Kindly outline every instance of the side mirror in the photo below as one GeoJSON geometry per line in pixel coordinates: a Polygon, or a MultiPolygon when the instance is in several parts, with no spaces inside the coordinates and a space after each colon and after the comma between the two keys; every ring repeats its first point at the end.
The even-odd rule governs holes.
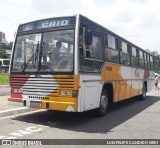
{"type": "Polygon", "coordinates": [[[88,46],[92,44],[92,31],[90,30],[86,30],[85,33],[85,45],[89,45],[88,46]]]}

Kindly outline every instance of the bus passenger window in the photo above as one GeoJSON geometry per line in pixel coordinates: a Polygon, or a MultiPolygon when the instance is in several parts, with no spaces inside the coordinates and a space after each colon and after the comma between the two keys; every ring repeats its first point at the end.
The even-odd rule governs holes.
{"type": "Polygon", "coordinates": [[[111,36],[113,35],[108,34],[108,47],[115,49],[116,45],[115,47],[115,37],[111,36]]]}
{"type": "Polygon", "coordinates": [[[119,63],[119,51],[117,50],[112,49],[108,48],[105,48],[105,60],[108,62],[119,63]]]}
{"type": "Polygon", "coordinates": [[[124,42],[122,42],[122,52],[127,53],[128,53],[127,50],[127,44],[124,42]]]}
{"type": "Polygon", "coordinates": [[[120,55],[121,60],[121,64],[126,65],[130,65],[130,60],[129,55],[121,52],[120,55]]]}
{"type": "MultiPolygon", "coordinates": [[[[150,56],[150,62],[151,70],[154,70],[153,58],[154,57],[150,56]]],[[[159,68],[159,64],[157,64],[158,66],[159,68]]]]}
{"type": "Polygon", "coordinates": [[[105,53],[104,57],[105,55],[105,60],[109,62],[111,62],[111,52],[110,48],[106,47],[105,49],[105,53]]]}
{"type": "Polygon", "coordinates": [[[120,58],[121,64],[126,65],[130,65],[130,55],[128,54],[127,43],[123,42],[122,43],[122,52],[120,54],[120,58]]]}
{"type": "Polygon", "coordinates": [[[148,66],[148,56],[145,52],[144,55],[145,67],[147,70],[148,66]]]}
{"type": "Polygon", "coordinates": [[[136,67],[138,67],[138,60],[139,62],[137,54],[137,50],[134,46],[133,48],[132,46],[131,51],[132,49],[131,54],[131,66],[136,67]]]}
{"type": "Polygon", "coordinates": [[[142,51],[140,49],[139,52],[139,66],[140,68],[144,68],[144,56],[142,51]]]}

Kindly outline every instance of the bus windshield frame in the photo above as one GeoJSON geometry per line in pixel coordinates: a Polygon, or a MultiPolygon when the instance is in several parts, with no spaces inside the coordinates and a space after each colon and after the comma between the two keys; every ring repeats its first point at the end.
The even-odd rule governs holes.
{"type": "Polygon", "coordinates": [[[26,33],[18,35],[17,34],[16,42],[15,42],[13,54],[11,68],[11,73],[50,73],[54,74],[69,73],[73,74],[74,70],[74,55],[75,31],[73,27],[71,28],[55,29],[47,31],[39,31],[38,33],[33,31],[30,33],[26,33]],[[61,47],[57,50],[57,44],[60,43],[61,47]],[[56,53],[59,52],[59,54],[56,53]]]}

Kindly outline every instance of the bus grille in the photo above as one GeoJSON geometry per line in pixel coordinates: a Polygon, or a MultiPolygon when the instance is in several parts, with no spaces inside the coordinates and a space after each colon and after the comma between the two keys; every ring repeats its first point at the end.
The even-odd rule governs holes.
{"type": "Polygon", "coordinates": [[[14,75],[10,77],[11,85],[12,88],[19,89],[22,91],[22,95],[27,96],[31,99],[49,99],[48,95],[49,96],[51,97],[54,96],[54,97],[59,96],[59,90],[73,90],[74,88],[74,76],[59,76],[45,75],[41,75],[38,77],[37,77],[34,75],[14,75]]]}

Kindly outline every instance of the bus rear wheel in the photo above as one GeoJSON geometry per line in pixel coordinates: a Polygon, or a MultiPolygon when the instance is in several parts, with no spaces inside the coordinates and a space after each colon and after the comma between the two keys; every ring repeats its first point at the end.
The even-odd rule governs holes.
{"type": "Polygon", "coordinates": [[[140,96],[142,101],[146,99],[146,91],[147,93],[146,89],[146,85],[144,83],[143,85],[142,92],[141,96],[140,96]]]}
{"type": "Polygon", "coordinates": [[[109,97],[107,91],[103,90],[101,94],[99,108],[96,109],[95,112],[96,110],[96,115],[99,117],[104,116],[106,113],[109,107],[109,97]]]}

